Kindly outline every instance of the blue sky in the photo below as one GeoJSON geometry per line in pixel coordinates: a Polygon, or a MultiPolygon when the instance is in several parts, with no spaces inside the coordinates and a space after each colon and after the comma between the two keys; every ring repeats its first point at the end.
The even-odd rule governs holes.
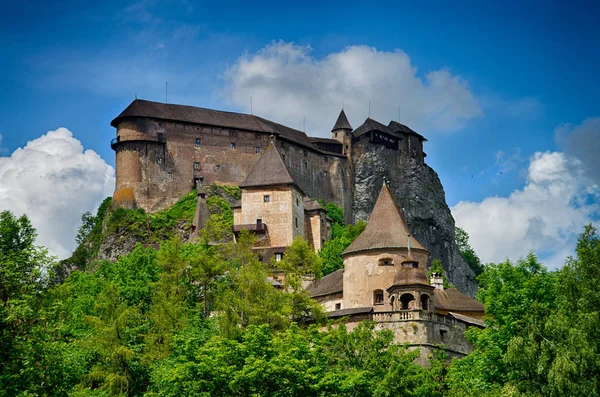
{"type": "MultiPolygon", "coordinates": [[[[429,141],[426,145],[427,161],[440,175],[451,208],[464,201],[482,204],[490,196],[510,199],[512,192],[526,190],[531,182],[532,157],[538,152],[562,153],[580,162],[578,168],[593,168],[589,147],[580,142],[593,142],[597,123],[583,123],[600,116],[600,80],[596,74],[600,67],[600,5],[596,2],[449,2],[304,2],[289,6],[281,2],[165,2],[148,0],[136,2],[101,1],[9,2],[0,14],[0,135],[4,157],[49,131],[65,126],[85,148],[96,152],[111,166],[115,157],[108,144],[115,131],[108,123],[135,97],[164,101],[166,80],[169,84],[169,102],[229,110],[248,111],[243,99],[250,88],[258,104],[265,88],[237,82],[245,63],[258,67],[280,55],[265,55],[266,47],[292,45],[303,54],[296,58],[277,59],[284,73],[292,62],[303,70],[325,70],[332,54],[347,55],[353,47],[366,46],[385,58],[386,54],[405,54],[415,72],[396,82],[401,92],[403,82],[427,81],[428,72],[444,70],[451,80],[460,79],[461,96],[450,96],[450,101],[472,100],[473,104],[457,109],[438,109],[430,119],[440,119],[439,112],[454,113],[440,120],[458,121],[447,129],[428,121],[428,112],[406,115],[429,141]],[[557,139],[558,131],[566,131],[564,140],[557,139]]],[[[389,107],[410,109],[414,98],[407,94],[394,98],[372,91],[372,116],[386,124],[391,117],[389,107]]],[[[309,101],[294,102],[295,110],[310,119],[308,133],[325,137],[338,114],[316,117],[309,101]]],[[[301,129],[301,116],[266,101],[254,112],[301,129]]],[[[360,99],[365,106],[348,115],[355,127],[367,116],[367,101],[360,99]]],[[[443,89],[427,91],[425,101],[434,102],[446,93],[443,89]]],[[[588,186],[600,182],[588,171],[589,180],[578,179],[577,184],[588,186]]],[[[297,84],[284,85],[281,79],[278,88],[293,91],[297,84]]],[[[595,206],[596,191],[590,192],[587,201],[595,206]]],[[[394,74],[394,70],[374,69],[372,73],[394,74]]],[[[597,213],[590,209],[586,216],[593,221],[597,213]]],[[[284,95],[271,87],[268,95],[284,95]]]]}

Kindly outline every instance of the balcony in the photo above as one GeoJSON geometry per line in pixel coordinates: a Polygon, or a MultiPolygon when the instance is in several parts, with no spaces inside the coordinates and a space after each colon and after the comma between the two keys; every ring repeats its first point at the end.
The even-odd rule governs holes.
{"type": "Polygon", "coordinates": [[[234,225],[232,230],[236,233],[238,233],[242,230],[247,230],[252,232],[263,233],[267,231],[267,227],[265,223],[256,223],[252,224],[248,224],[234,225]]]}
{"type": "Polygon", "coordinates": [[[376,312],[371,315],[374,322],[392,322],[415,321],[419,320],[424,321],[431,321],[444,324],[454,325],[455,321],[453,318],[428,311],[422,310],[401,310],[397,311],[376,312]]]}
{"type": "Polygon", "coordinates": [[[129,139],[125,138],[122,141],[120,135],[110,141],[110,145],[112,150],[116,150],[118,143],[123,142],[153,142],[166,144],[166,139],[163,133],[158,133],[157,136],[147,136],[143,138],[137,138],[129,139]]]}

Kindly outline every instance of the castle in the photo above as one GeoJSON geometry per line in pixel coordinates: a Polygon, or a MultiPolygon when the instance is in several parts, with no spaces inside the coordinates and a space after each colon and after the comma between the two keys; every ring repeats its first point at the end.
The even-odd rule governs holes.
{"type": "MultiPolygon", "coordinates": [[[[238,185],[241,189],[241,200],[233,206],[234,234],[247,229],[258,236],[256,248],[264,260],[280,261],[295,238],[301,236],[317,251],[331,238],[331,223],[324,209],[315,199],[329,200],[342,205],[351,218],[356,206],[357,179],[364,161],[376,154],[390,164],[408,164],[407,171],[425,170],[423,146],[424,137],[398,122],[392,121],[387,126],[369,118],[359,127],[353,130],[343,110],[332,127],[332,139],[312,138],[301,132],[256,116],[136,100],[111,123],[117,128],[117,137],[111,144],[116,153],[117,173],[116,193],[125,188],[133,192],[136,204],[150,211],[160,209],[173,203],[193,186],[198,187],[198,202],[193,223],[191,238],[203,227],[208,215],[202,184],[214,182],[238,185]]],[[[324,308],[330,318],[346,317],[348,327],[352,328],[365,318],[374,321],[379,329],[392,329],[396,341],[421,350],[421,359],[425,363],[428,355],[441,347],[452,356],[464,356],[471,350],[463,334],[468,326],[482,327],[483,305],[454,288],[445,289],[441,274],[435,272],[429,281],[427,272],[431,251],[412,234],[403,210],[399,208],[388,183],[384,182],[373,206],[365,229],[342,254],[344,267],[307,285],[307,290],[324,308]]],[[[401,182],[392,169],[386,169],[382,181],[389,175],[395,184],[401,182]]],[[[411,205],[417,196],[409,183],[406,197],[411,205]]],[[[282,275],[274,274],[271,281],[277,286],[282,275]]],[[[373,172],[369,178],[378,180],[373,172]]]]}
{"type": "Polygon", "coordinates": [[[280,254],[280,248],[290,243],[294,236],[303,235],[318,250],[330,232],[326,217],[315,199],[335,203],[344,209],[346,221],[366,220],[373,208],[382,181],[385,177],[393,194],[411,225],[412,232],[431,254],[429,262],[434,258],[441,259],[449,281],[470,295],[475,291],[474,273],[458,253],[454,239],[454,221],[445,202],[443,189],[435,172],[425,164],[424,137],[403,124],[392,120],[387,126],[370,118],[353,130],[343,109],[333,125],[331,138],[312,138],[305,133],[254,115],[213,110],[195,107],[154,102],[136,99],[110,123],[116,130],[116,137],[110,143],[116,154],[116,181],[115,196],[124,191],[130,192],[136,205],[150,211],[163,209],[173,204],[199,182],[241,186],[244,192],[242,201],[234,210],[235,224],[264,234],[272,254],[280,254]],[[271,183],[267,181],[273,166],[254,168],[261,159],[271,164],[277,156],[278,176],[291,182],[275,194],[266,194],[263,189],[271,183]],[[257,217],[253,211],[269,203],[263,200],[277,200],[280,213],[269,218],[257,217]],[[285,218],[285,226],[280,222],[285,218]]]}

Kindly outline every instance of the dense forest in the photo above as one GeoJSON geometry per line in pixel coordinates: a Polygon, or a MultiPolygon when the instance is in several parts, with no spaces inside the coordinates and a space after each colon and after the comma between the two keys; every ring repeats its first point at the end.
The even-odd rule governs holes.
{"type": "Polygon", "coordinates": [[[574,258],[569,258],[561,269],[551,271],[542,266],[533,253],[516,262],[481,265],[463,233],[459,235],[462,252],[479,274],[477,298],[486,305],[486,329],[470,328],[467,334],[475,349],[462,360],[449,360],[443,353],[431,358],[429,369],[413,363],[419,352],[392,343],[391,332],[375,331],[373,323],[365,322],[349,333],[342,323],[327,323],[320,308],[300,287],[302,280],[310,274],[324,275],[341,267],[340,254],[365,225],[343,225],[343,215],[333,205],[328,208],[334,223],[334,237],[317,256],[302,238],[294,241],[277,267],[286,273],[283,288],[274,288],[268,277],[274,264],[262,262],[252,250],[253,236],[242,233],[234,243],[227,235],[232,221],[226,200],[216,195],[208,199],[212,215],[199,240],[190,245],[176,230],[183,230],[193,215],[195,195],[189,195],[167,211],[151,216],[138,209],[112,209],[108,198],[95,215],[85,213],[77,240],[79,246],[70,260],[58,262],[42,247],[35,246],[36,232],[26,215],[18,217],[7,211],[0,213],[0,395],[5,396],[596,396],[600,394],[600,239],[591,225],[582,231],[574,258]],[[108,235],[123,236],[126,232],[139,237],[133,251],[114,260],[98,260],[98,251],[108,235]]]}

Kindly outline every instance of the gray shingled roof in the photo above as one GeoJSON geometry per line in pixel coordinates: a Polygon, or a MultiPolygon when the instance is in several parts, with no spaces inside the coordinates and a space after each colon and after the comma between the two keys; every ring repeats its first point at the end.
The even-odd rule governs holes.
{"type": "Polygon", "coordinates": [[[290,175],[282,159],[273,142],[271,142],[259,159],[247,177],[239,186],[242,188],[280,185],[287,185],[296,184],[290,175]]]}
{"type": "Polygon", "coordinates": [[[320,151],[312,145],[305,133],[260,117],[247,114],[215,110],[184,105],[162,103],[136,99],[111,122],[111,126],[116,128],[121,119],[133,117],[142,117],[207,125],[239,129],[278,135],[282,138],[316,151],[320,151]]]}
{"type": "MultiPolygon", "coordinates": [[[[407,248],[409,229],[405,219],[395,202],[391,192],[387,185],[383,185],[378,198],[372,211],[365,229],[341,255],[345,255],[354,252],[373,249],[392,248],[407,248]]],[[[411,247],[415,249],[427,250],[414,236],[411,236],[411,247]]]]}
{"type": "Polygon", "coordinates": [[[341,292],[343,291],[343,268],[336,271],[325,276],[320,279],[316,280],[312,283],[305,289],[309,292],[313,298],[316,297],[328,295],[341,292]]]}
{"type": "Polygon", "coordinates": [[[324,208],[320,205],[318,201],[312,199],[307,197],[304,197],[303,202],[304,210],[307,211],[323,210],[324,212],[324,208]]]}
{"type": "Polygon", "coordinates": [[[487,327],[484,321],[467,316],[452,312],[449,312],[448,314],[458,320],[464,322],[468,324],[477,326],[483,328],[487,327]]]}
{"type": "Polygon", "coordinates": [[[388,128],[392,131],[401,133],[414,135],[418,137],[423,141],[427,141],[427,139],[407,126],[396,121],[391,121],[388,126],[388,128]]]}
{"type": "Polygon", "coordinates": [[[334,126],[332,129],[332,132],[339,129],[345,129],[352,130],[352,128],[347,118],[343,109],[342,109],[334,126]]]}
{"type": "Polygon", "coordinates": [[[368,314],[373,313],[373,308],[371,307],[359,307],[357,308],[353,308],[337,310],[336,311],[328,312],[327,315],[329,318],[342,317],[359,314],[368,314]]]}
{"type": "Polygon", "coordinates": [[[484,305],[476,300],[466,295],[454,288],[441,290],[437,288],[434,292],[434,304],[437,309],[452,311],[484,312],[484,305]]]}

